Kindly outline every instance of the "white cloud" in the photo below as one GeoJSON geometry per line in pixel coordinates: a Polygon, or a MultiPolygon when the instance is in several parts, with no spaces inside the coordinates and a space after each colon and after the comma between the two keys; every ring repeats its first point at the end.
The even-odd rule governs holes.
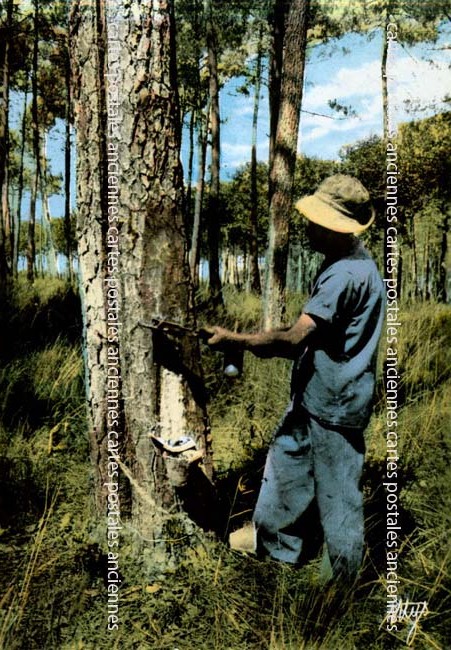
{"type": "MultiPolygon", "coordinates": [[[[302,108],[299,150],[306,154],[335,158],[339,149],[343,146],[374,134],[382,135],[382,103],[380,43],[359,41],[350,54],[337,56],[315,67],[307,66],[307,75],[302,108]],[[334,99],[345,106],[349,106],[356,112],[356,116],[345,116],[332,110],[327,103],[334,99]],[[312,114],[305,111],[328,115],[329,117],[312,114]],[[310,84],[312,79],[316,80],[314,85],[310,84]]],[[[407,49],[395,44],[390,50],[388,62],[389,103],[392,122],[397,123],[433,114],[433,110],[425,110],[415,113],[412,109],[420,107],[425,108],[433,102],[438,103],[446,94],[451,95],[450,52],[443,40],[433,46],[420,45],[407,49]],[[420,58],[414,58],[419,56],[434,58],[433,64],[420,58]],[[405,102],[410,102],[410,114],[405,102]]],[[[225,120],[222,132],[222,163],[227,171],[250,160],[251,124],[253,108],[253,97],[240,97],[226,91],[221,104],[222,116],[225,120]]],[[[259,113],[258,131],[259,135],[258,158],[263,161],[267,157],[269,124],[267,92],[265,87],[259,113]]]]}
{"type": "Polygon", "coordinates": [[[410,117],[406,110],[406,102],[410,102],[414,106],[426,108],[432,104],[441,104],[444,96],[451,94],[451,76],[448,62],[441,60],[433,63],[422,60],[416,60],[406,55],[393,60],[393,68],[389,83],[389,98],[393,108],[394,118],[398,121],[406,120],[410,117]]]}
{"type": "MultiPolygon", "coordinates": [[[[229,141],[224,141],[221,146],[221,153],[222,165],[225,170],[230,169],[234,169],[249,162],[251,158],[251,142],[243,144],[233,142],[229,141]]],[[[268,155],[268,141],[266,138],[257,142],[257,158],[260,160],[266,160],[268,155]]]]}
{"type": "MultiPolygon", "coordinates": [[[[329,114],[328,101],[336,99],[345,105],[350,105],[357,113],[357,117],[349,117],[345,119],[334,119],[303,113],[301,121],[302,136],[301,147],[329,138],[333,138],[353,131],[361,137],[375,132],[381,133],[382,125],[381,70],[379,58],[355,68],[343,67],[339,69],[333,81],[306,90],[303,109],[329,114]]],[[[389,76],[389,105],[393,123],[398,123],[416,117],[415,112],[408,113],[406,102],[410,102],[410,107],[426,107],[434,103],[439,105],[446,94],[451,95],[451,76],[449,70],[449,63],[443,59],[433,63],[406,55],[399,47],[390,55],[388,72],[389,76]]],[[[424,113],[418,115],[425,117],[424,113]]]]}
{"type": "Polygon", "coordinates": [[[327,101],[335,99],[342,101],[379,92],[380,94],[380,63],[376,60],[368,62],[357,68],[342,67],[338,71],[333,81],[322,85],[316,85],[310,91],[307,87],[305,95],[305,108],[311,110],[324,109],[327,105],[327,101]]]}

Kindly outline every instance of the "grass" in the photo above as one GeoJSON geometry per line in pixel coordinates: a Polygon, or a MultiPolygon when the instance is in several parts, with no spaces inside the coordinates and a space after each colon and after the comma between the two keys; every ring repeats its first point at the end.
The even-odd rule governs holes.
{"type": "MultiPolygon", "coordinates": [[[[380,650],[405,647],[407,629],[402,626],[395,637],[383,628],[386,587],[382,548],[384,512],[380,486],[385,456],[384,408],[381,384],[378,392],[380,399],[367,433],[367,458],[365,488],[370,549],[359,588],[351,592],[337,586],[326,588],[319,584],[319,558],[299,572],[273,562],[262,562],[233,553],[219,540],[199,534],[181,563],[162,580],[151,578],[152,552],[144,552],[138,559],[125,544],[121,564],[122,575],[119,632],[106,632],[105,556],[92,507],[89,458],[84,413],[83,373],[79,343],[55,332],[49,339],[36,330],[2,361],[0,369],[0,402],[2,410],[0,484],[0,561],[4,567],[0,580],[0,646],[12,650],[96,650],[101,648],[183,650],[380,650]]],[[[451,401],[451,309],[438,305],[415,305],[402,313],[403,333],[399,349],[402,381],[399,417],[402,470],[400,500],[403,512],[402,552],[398,569],[400,594],[412,600],[427,600],[430,613],[421,621],[413,646],[417,650],[449,648],[447,623],[451,605],[450,559],[451,465],[450,405],[451,401]]],[[[265,452],[273,429],[286,405],[290,366],[282,360],[261,361],[246,355],[243,377],[233,383],[221,377],[221,355],[205,354],[218,485],[225,503],[228,532],[249,517],[257,493],[265,452]]],[[[227,295],[230,323],[251,329],[258,322],[260,307],[257,299],[232,291],[227,295]]],[[[60,286],[34,306],[35,322],[43,322],[50,303],[55,317],[66,298],[60,286]]],[[[294,317],[302,301],[294,295],[290,300],[290,313],[294,317]]],[[[30,305],[22,295],[20,313],[29,315],[30,305]]]]}

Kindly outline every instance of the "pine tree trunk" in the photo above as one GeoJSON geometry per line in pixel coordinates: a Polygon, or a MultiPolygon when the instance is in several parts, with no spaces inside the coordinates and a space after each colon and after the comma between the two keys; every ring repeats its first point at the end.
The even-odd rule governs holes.
{"type": "Polygon", "coordinates": [[[208,134],[208,122],[209,106],[207,106],[205,124],[203,127],[202,116],[199,117],[198,136],[198,164],[196,190],[191,241],[189,256],[189,263],[191,276],[194,286],[198,286],[199,280],[200,239],[202,206],[204,193],[204,185],[206,165],[206,158],[208,134]]]}
{"type": "Polygon", "coordinates": [[[211,143],[211,174],[207,212],[207,224],[209,263],[209,284],[211,300],[217,306],[223,303],[219,266],[219,222],[218,218],[219,212],[220,184],[220,120],[219,97],[219,85],[217,63],[217,38],[212,13],[212,0],[206,0],[205,6],[206,26],[207,58],[209,77],[210,119],[211,143]]]}
{"type": "Polygon", "coordinates": [[[383,42],[382,47],[381,70],[382,96],[383,131],[383,138],[385,143],[388,143],[389,133],[389,111],[388,88],[387,70],[388,48],[388,40],[386,36],[387,31],[386,29],[390,19],[389,14],[387,9],[385,16],[384,32],[382,36],[383,42]]]}
{"type": "Polygon", "coordinates": [[[20,242],[21,220],[21,212],[24,184],[24,159],[26,139],[26,113],[28,101],[28,70],[26,76],[24,98],[21,132],[21,144],[19,170],[18,187],[18,197],[16,218],[15,235],[13,262],[13,273],[16,278],[18,274],[18,263],[20,242]]]}
{"type": "Polygon", "coordinates": [[[105,50],[105,37],[102,26],[101,6],[94,0],[78,0],[73,3],[70,19],[71,29],[72,82],[75,124],[77,137],[77,214],[76,235],[78,246],[80,289],[84,327],[84,353],[91,459],[95,480],[94,490],[96,506],[99,514],[105,512],[107,497],[108,468],[107,427],[107,390],[108,340],[105,288],[107,272],[106,230],[109,216],[105,202],[106,152],[105,146],[106,110],[105,101],[101,88],[106,72],[105,64],[102,54],[105,50]]]}
{"type": "Polygon", "coordinates": [[[71,48],[70,29],[68,29],[67,36],[67,51],[65,63],[66,102],[65,117],[65,160],[64,183],[65,206],[64,217],[64,226],[65,248],[67,261],[68,281],[72,283],[73,274],[72,263],[72,238],[71,215],[71,121],[72,117],[71,108],[71,77],[70,54],[71,48]]]}
{"type": "Polygon", "coordinates": [[[447,303],[448,299],[448,276],[447,267],[448,245],[448,238],[449,234],[448,230],[449,220],[449,208],[445,205],[443,209],[445,213],[445,217],[442,226],[441,248],[440,253],[438,287],[438,298],[440,302],[447,303]]]}
{"type": "MultiPolygon", "coordinates": [[[[271,26],[272,34],[272,45],[270,56],[269,91],[270,119],[269,160],[269,169],[271,169],[273,164],[281,98],[281,88],[283,69],[283,55],[285,32],[285,24],[288,6],[287,0],[273,0],[273,4],[271,10],[268,20],[271,26]]],[[[270,185],[269,196],[269,201],[271,198],[272,190],[270,185]]]]}
{"type": "Polygon", "coordinates": [[[11,227],[10,218],[8,190],[9,141],[9,91],[10,69],[10,45],[12,34],[13,0],[8,0],[6,8],[6,23],[0,27],[0,208],[1,212],[0,227],[0,284],[5,285],[11,270],[14,234],[11,227]]]}
{"type": "Polygon", "coordinates": [[[415,218],[415,214],[412,217],[412,253],[413,271],[412,275],[413,289],[413,293],[415,299],[420,295],[420,289],[418,271],[418,263],[417,242],[416,237],[415,218]]]}
{"type": "MultiPolygon", "coordinates": [[[[53,239],[53,235],[51,225],[51,218],[49,206],[49,201],[47,191],[47,167],[46,144],[47,135],[43,133],[43,146],[41,151],[40,178],[40,189],[42,209],[41,220],[41,230],[44,237],[45,247],[47,254],[47,269],[49,274],[54,277],[57,275],[57,257],[53,239]]],[[[43,256],[43,249],[41,246],[41,256],[43,256]]]]}
{"type": "MultiPolygon", "coordinates": [[[[177,488],[171,483],[168,463],[151,443],[149,433],[174,441],[185,435],[193,438],[203,455],[203,472],[199,468],[195,479],[206,485],[212,474],[205,392],[199,357],[199,344],[196,336],[171,337],[144,327],[153,319],[174,321],[188,327],[195,326],[183,217],[183,177],[179,159],[180,129],[175,73],[173,5],[165,0],[131,0],[108,5],[108,106],[103,105],[101,80],[94,75],[97,69],[106,72],[102,57],[105,47],[99,0],[96,4],[97,21],[89,21],[85,0],[72,18],[75,26],[81,13],[75,60],[85,62],[74,77],[74,88],[79,89],[76,107],[79,155],[79,178],[81,241],[80,266],[84,268],[85,318],[92,421],[97,424],[90,442],[98,462],[97,477],[102,477],[110,428],[109,392],[104,390],[111,363],[120,372],[115,385],[119,396],[115,426],[117,462],[131,492],[131,517],[134,530],[158,550],[154,563],[164,568],[176,550],[170,540],[174,535],[182,538],[193,529],[191,521],[180,511],[181,502],[198,522],[209,513],[198,495],[193,498],[188,486],[177,488]],[[98,134],[107,134],[104,144],[98,134]]],[[[98,479],[98,503],[105,503],[106,496],[98,479]]]]}
{"type": "MultiPolygon", "coordinates": [[[[160,456],[155,466],[151,461],[155,451],[149,447],[148,432],[153,429],[166,439],[174,440],[187,435],[194,438],[198,448],[204,452],[204,468],[207,476],[213,475],[207,430],[206,403],[198,341],[195,337],[184,337],[176,344],[168,340],[153,338],[138,324],[155,318],[171,320],[192,327],[195,323],[183,215],[183,176],[180,161],[180,130],[176,78],[173,3],[165,0],[135,2],[135,17],[141,9],[142,24],[129,19],[122,37],[122,112],[120,154],[122,173],[120,204],[123,217],[121,269],[123,293],[121,352],[126,429],[135,453],[134,479],[159,507],[175,507],[178,497],[168,484],[160,456]],[[147,43],[148,55],[151,67],[139,55],[147,43]]],[[[166,523],[157,510],[149,514],[149,505],[135,488],[133,494],[134,520],[139,529],[157,538],[166,523]]]]}
{"type": "Polygon", "coordinates": [[[269,241],[267,257],[267,273],[264,306],[264,325],[266,329],[279,326],[283,318],[289,236],[289,222],[292,205],[292,196],[303,85],[309,0],[293,0],[290,5],[285,35],[281,97],[274,154],[270,175],[271,191],[269,241]]]}
{"type": "Polygon", "coordinates": [[[35,173],[31,193],[27,253],[27,279],[31,284],[34,280],[34,269],[36,252],[35,237],[36,211],[36,205],[41,172],[40,169],[40,144],[38,116],[38,58],[39,36],[39,4],[38,0],[33,0],[34,9],[33,24],[33,51],[32,74],[32,128],[33,152],[35,163],[35,173]]]}
{"type": "Polygon", "coordinates": [[[257,178],[257,132],[261,82],[262,62],[262,49],[263,27],[260,28],[255,78],[255,88],[252,131],[251,164],[251,201],[249,250],[251,273],[251,290],[260,295],[261,289],[260,275],[258,261],[258,201],[257,178]]]}
{"type": "Polygon", "coordinates": [[[190,225],[191,219],[192,188],[193,180],[193,172],[194,150],[195,146],[194,143],[195,121],[195,111],[193,107],[191,112],[189,124],[189,152],[188,161],[186,194],[185,217],[185,223],[190,225]]]}

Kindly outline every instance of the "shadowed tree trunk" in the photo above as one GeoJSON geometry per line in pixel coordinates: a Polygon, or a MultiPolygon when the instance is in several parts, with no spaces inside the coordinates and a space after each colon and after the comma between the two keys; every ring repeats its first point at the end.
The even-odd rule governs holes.
{"type": "Polygon", "coordinates": [[[105,510],[108,457],[107,436],[107,394],[108,338],[105,288],[107,273],[106,231],[108,222],[107,195],[105,191],[106,165],[106,108],[104,86],[106,70],[104,55],[106,45],[101,5],[94,0],[87,2],[80,0],[73,3],[70,21],[72,48],[72,82],[75,124],[77,137],[77,213],[76,234],[78,245],[80,288],[84,326],[84,349],[91,460],[95,475],[95,499],[98,512],[105,510]]]}
{"type": "Polygon", "coordinates": [[[21,218],[21,210],[24,186],[24,162],[26,138],[26,113],[28,101],[28,71],[26,74],[22,120],[21,131],[21,142],[18,185],[18,196],[16,218],[14,249],[13,262],[13,273],[16,278],[18,274],[18,262],[20,242],[21,218]]]}
{"type": "Polygon", "coordinates": [[[204,123],[200,112],[198,122],[198,164],[193,224],[189,257],[189,261],[191,276],[194,286],[198,286],[199,276],[200,242],[201,220],[202,207],[204,192],[208,131],[208,125],[209,103],[206,110],[206,118],[204,123]]]}
{"type": "MultiPolygon", "coordinates": [[[[273,0],[270,14],[268,20],[271,26],[272,36],[272,46],[270,54],[269,87],[270,127],[269,152],[269,169],[273,168],[272,167],[275,149],[276,136],[278,124],[281,94],[281,89],[283,66],[283,54],[285,31],[285,25],[288,6],[287,0],[273,0]]],[[[268,197],[271,198],[271,186],[268,197]]]]}
{"type": "MultiPolygon", "coordinates": [[[[47,148],[46,144],[47,140],[47,134],[43,133],[42,141],[40,171],[40,190],[42,210],[41,215],[41,232],[44,238],[47,260],[47,271],[52,276],[57,276],[57,255],[53,239],[53,235],[51,225],[51,219],[47,189],[48,180],[47,175],[47,148]]],[[[43,251],[41,246],[41,258],[43,255],[43,251]]]]}
{"type": "Polygon", "coordinates": [[[387,38],[387,27],[390,20],[388,8],[386,9],[385,17],[384,30],[382,36],[383,43],[382,44],[381,71],[382,97],[383,130],[383,137],[385,144],[388,140],[389,134],[389,115],[388,92],[387,66],[388,54],[388,46],[389,42],[387,38]]]}
{"type": "Polygon", "coordinates": [[[251,200],[250,223],[251,229],[249,245],[250,268],[251,280],[250,285],[253,292],[260,294],[261,288],[260,275],[258,261],[258,204],[257,177],[257,132],[262,66],[262,48],[263,26],[260,27],[255,77],[255,90],[252,129],[251,164],[251,200]]]}
{"type": "Polygon", "coordinates": [[[13,241],[14,233],[11,227],[8,194],[9,136],[9,92],[10,70],[10,51],[12,35],[13,1],[7,0],[6,7],[6,22],[0,26],[0,208],[1,212],[0,227],[0,284],[4,284],[11,270],[14,245],[13,241]]]}
{"type": "Polygon", "coordinates": [[[270,221],[265,292],[263,325],[266,329],[279,326],[283,318],[289,238],[289,222],[292,205],[292,196],[303,85],[309,0],[292,0],[289,6],[285,32],[283,55],[283,71],[280,89],[280,102],[274,151],[270,172],[270,221]]]}
{"type": "Polygon", "coordinates": [[[213,304],[220,306],[223,302],[219,266],[219,233],[220,229],[219,218],[220,176],[220,120],[219,97],[219,85],[217,63],[217,38],[212,13],[212,0],[205,0],[207,56],[207,60],[209,75],[210,127],[211,134],[211,175],[207,209],[207,223],[210,294],[213,304]]]}
{"type": "Polygon", "coordinates": [[[445,205],[444,204],[443,209],[445,213],[445,217],[442,226],[442,230],[439,265],[438,280],[438,290],[437,294],[440,302],[446,303],[448,299],[448,272],[447,268],[448,244],[448,238],[449,234],[448,230],[449,226],[450,210],[449,206],[445,205]]]}
{"type": "Polygon", "coordinates": [[[67,36],[67,53],[65,50],[65,81],[66,85],[65,89],[66,93],[65,124],[65,160],[64,183],[65,204],[64,219],[64,229],[66,253],[68,269],[68,280],[71,284],[73,275],[72,264],[72,244],[71,211],[71,122],[72,118],[71,107],[71,78],[70,55],[71,47],[70,30],[68,27],[67,36]]]}
{"type": "Polygon", "coordinates": [[[30,283],[34,281],[34,269],[36,253],[35,235],[36,213],[36,205],[37,201],[39,184],[41,175],[40,162],[40,144],[38,114],[38,59],[39,37],[39,4],[38,0],[34,0],[33,4],[34,8],[33,25],[33,48],[32,71],[32,129],[33,151],[35,162],[35,172],[31,190],[30,211],[28,229],[27,258],[27,279],[30,283]]]}

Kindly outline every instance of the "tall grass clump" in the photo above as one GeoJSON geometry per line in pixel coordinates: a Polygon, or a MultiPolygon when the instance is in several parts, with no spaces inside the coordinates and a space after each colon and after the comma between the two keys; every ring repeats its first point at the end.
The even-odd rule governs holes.
{"type": "Polygon", "coordinates": [[[65,610],[59,606],[73,598],[68,586],[77,584],[74,559],[80,551],[80,543],[86,535],[83,531],[89,520],[89,471],[82,361],[80,342],[80,318],[78,300],[72,288],[60,280],[45,279],[30,285],[21,281],[5,302],[0,319],[2,346],[0,352],[0,560],[3,568],[0,578],[0,648],[30,648],[59,647],[54,632],[65,610]]]}

